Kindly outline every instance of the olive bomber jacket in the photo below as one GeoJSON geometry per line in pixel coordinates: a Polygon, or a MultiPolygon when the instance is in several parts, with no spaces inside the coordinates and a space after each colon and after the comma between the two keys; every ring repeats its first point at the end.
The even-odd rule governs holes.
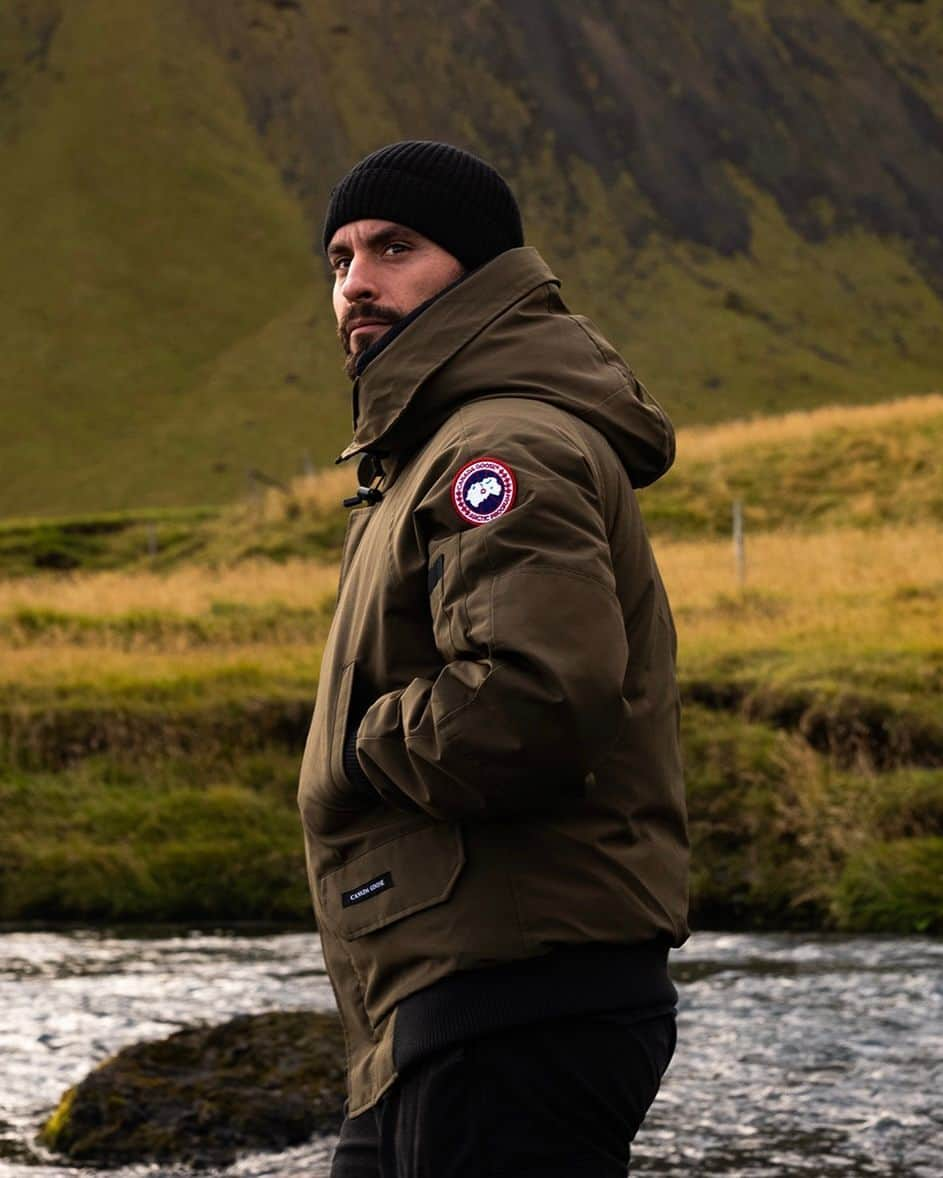
{"type": "Polygon", "coordinates": [[[382,455],[382,499],[352,510],[341,565],[340,586],[301,772],[299,796],[314,909],[347,1040],[351,1116],[371,1106],[396,1078],[393,1049],[397,1003],[452,973],[537,957],[559,946],[640,943],[661,935],[678,945],[686,937],[687,843],[679,745],[674,626],[633,490],[663,475],[674,458],[674,434],[666,417],[590,322],[567,311],[552,274],[533,248],[503,253],[438,298],[376,357],[355,384],[356,430],[345,458],[364,451],[382,455]],[[352,722],[362,775],[345,772],[344,743],[352,722]]]}

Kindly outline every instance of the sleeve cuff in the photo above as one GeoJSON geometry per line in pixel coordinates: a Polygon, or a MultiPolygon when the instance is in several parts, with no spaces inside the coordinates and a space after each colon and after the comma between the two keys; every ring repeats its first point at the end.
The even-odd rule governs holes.
{"type": "Polygon", "coordinates": [[[358,728],[357,724],[350,724],[345,735],[342,760],[344,773],[351,784],[365,792],[375,795],[375,791],[370,780],[362,768],[357,755],[357,742],[358,728]]]}

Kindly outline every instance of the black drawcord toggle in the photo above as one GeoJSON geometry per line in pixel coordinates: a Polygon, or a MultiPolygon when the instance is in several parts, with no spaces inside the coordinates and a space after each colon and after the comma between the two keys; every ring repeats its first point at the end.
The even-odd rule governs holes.
{"type": "Polygon", "coordinates": [[[380,502],[383,498],[383,492],[379,490],[379,483],[383,480],[384,473],[379,457],[375,454],[367,452],[363,457],[358,467],[358,477],[360,484],[355,495],[343,500],[343,506],[347,508],[357,507],[362,503],[372,506],[380,502]]]}
{"type": "Polygon", "coordinates": [[[358,507],[362,502],[372,506],[381,501],[383,497],[383,493],[378,488],[366,487],[360,486],[357,490],[356,495],[343,499],[343,506],[347,508],[358,507]]]}

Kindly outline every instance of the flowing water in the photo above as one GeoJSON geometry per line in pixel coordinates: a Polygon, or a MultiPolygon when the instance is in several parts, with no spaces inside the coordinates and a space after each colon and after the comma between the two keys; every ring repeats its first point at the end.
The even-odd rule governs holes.
{"type": "MultiPolygon", "coordinates": [[[[680,994],[679,1045],[659,1096],[633,1148],[633,1174],[761,1176],[896,1176],[938,1178],[943,1166],[943,942],[928,939],[701,933],[672,957],[680,994]]],[[[31,1164],[17,1157],[64,1090],[102,1059],[135,1040],[164,1037],[189,1022],[222,1022],[237,1013],[331,1007],[334,1001],[314,934],[249,934],[231,931],[123,935],[98,931],[0,933],[0,1160],[1,1178],[74,1178],[97,1171],[66,1166],[45,1154],[31,1164]]],[[[322,1178],[328,1174],[331,1140],[322,1139],[278,1154],[248,1155],[224,1173],[230,1178],[322,1178]]],[[[177,1166],[111,1170],[115,1178],[160,1178],[189,1173],[177,1166]]]]}

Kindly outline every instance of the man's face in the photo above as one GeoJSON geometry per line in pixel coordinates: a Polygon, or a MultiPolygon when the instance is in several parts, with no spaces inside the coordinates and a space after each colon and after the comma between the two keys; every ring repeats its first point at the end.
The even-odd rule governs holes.
{"type": "Polygon", "coordinates": [[[334,276],[333,305],[338,327],[338,334],[345,351],[345,369],[352,380],[356,373],[356,362],[359,355],[374,343],[396,322],[461,276],[464,269],[454,256],[416,231],[386,220],[366,219],[348,223],[337,230],[328,246],[328,256],[334,276]]]}

